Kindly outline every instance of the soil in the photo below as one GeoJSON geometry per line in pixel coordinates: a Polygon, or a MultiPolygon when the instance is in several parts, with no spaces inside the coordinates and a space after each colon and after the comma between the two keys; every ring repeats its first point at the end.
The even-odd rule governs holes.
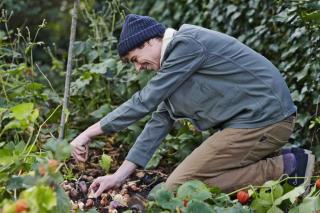
{"type": "MultiPolygon", "coordinates": [[[[145,208],[147,197],[152,188],[158,184],[165,181],[167,177],[164,170],[160,169],[156,170],[136,170],[120,188],[109,190],[102,193],[100,197],[96,198],[93,197],[93,192],[89,190],[89,187],[96,177],[107,175],[99,165],[99,161],[103,152],[108,154],[112,159],[112,165],[109,174],[113,174],[120,165],[124,157],[120,153],[121,147],[116,148],[108,145],[102,149],[90,149],[89,156],[86,163],[78,163],[71,159],[67,162],[67,168],[72,170],[72,174],[76,176],[71,180],[65,180],[61,185],[71,199],[72,207],[72,212],[78,209],[86,211],[94,207],[101,213],[110,213],[123,212],[127,210],[131,210],[136,213],[145,212],[145,208]]],[[[62,172],[66,175],[67,171],[66,168],[63,168],[62,172]]]]}

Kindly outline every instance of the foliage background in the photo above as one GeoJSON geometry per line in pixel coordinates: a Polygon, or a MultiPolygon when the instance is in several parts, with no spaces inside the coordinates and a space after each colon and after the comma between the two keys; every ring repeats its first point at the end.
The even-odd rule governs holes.
{"type": "MultiPolygon", "coordinates": [[[[236,0],[175,0],[157,1],[83,0],[80,5],[74,65],[66,140],[70,141],[77,134],[118,106],[146,84],[152,73],[136,74],[132,67],[121,63],[117,55],[116,45],[125,14],[134,13],[151,16],[168,26],[178,29],[181,24],[186,23],[198,25],[226,33],[237,38],[269,59],[277,66],[287,82],[298,110],[295,132],[290,142],[292,146],[301,146],[312,149],[320,158],[319,130],[320,124],[319,112],[320,94],[320,29],[320,3],[316,1],[287,1],[283,0],[273,1],[251,0],[246,1],[236,0]]],[[[2,156],[16,156],[9,166],[1,169],[0,174],[17,174],[21,169],[19,162],[24,161],[23,169],[31,169],[32,163],[38,161],[36,157],[31,157],[32,153],[41,153],[42,146],[46,141],[56,137],[57,133],[61,110],[60,104],[63,93],[72,3],[71,1],[40,1],[32,0],[28,1],[2,0],[0,4],[2,11],[0,31],[0,126],[1,130],[0,149],[2,156]],[[21,112],[24,116],[22,120],[13,107],[28,103],[29,110],[21,112]]],[[[171,169],[214,131],[214,129],[200,133],[195,131],[188,122],[180,122],[160,147],[149,164],[149,168],[161,165],[172,165],[171,169]]],[[[122,146],[125,154],[141,131],[149,116],[112,137],[114,143],[122,146]]],[[[0,184],[8,181],[8,175],[0,176],[0,184]]],[[[1,159],[0,163],[7,164],[8,160],[1,159]]],[[[3,188],[0,194],[5,193],[3,188]]]]}

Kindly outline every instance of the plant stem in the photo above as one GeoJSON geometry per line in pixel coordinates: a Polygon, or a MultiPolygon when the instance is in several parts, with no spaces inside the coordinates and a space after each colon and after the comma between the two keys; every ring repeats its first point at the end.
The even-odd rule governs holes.
{"type": "Polygon", "coordinates": [[[1,75],[0,76],[0,82],[2,86],[2,89],[4,93],[4,95],[6,99],[7,103],[9,103],[9,101],[6,91],[4,81],[1,75]]]}
{"type": "Polygon", "coordinates": [[[58,105],[54,110],[49,116],[39,127],[38,131],[34,140],[27,154],[24,158],[24,162],[25,161],[27,157],[28,157],[34,146],[36,142],[42,128],[45,124],[54,114],[60,107],[62,105],[58,105]]]}
{"type": "MultiPolygon", "coordinates": [[[[220,199],[227,196],[227,197],[231,196],[231,195],[243,190],[245,190],[249,188],[271,188],[273,187],[261,186],[256,186],[251,185],[244,187],[231,192],[223,195],[215,199],[220,199]]],[[[299,179],[314,178],[319,178],[320,176],[311,176],[309,177],[287,177],[279,181],[277,184],[281,184],[280,183],[289,179],[297,179],[295,178],[299,179]]],[[[282,178],[281,176],[280,180],[282,178]]]]}
{"type": "Polygon", "coordinates": [[[39,64],[35,64],[40,73],[42,74],[47,81],[50,87],[53,92],[57,93],[53,87],[50,81],[46,76],[41,70],[39,66],[37,65],[39,64]]]}

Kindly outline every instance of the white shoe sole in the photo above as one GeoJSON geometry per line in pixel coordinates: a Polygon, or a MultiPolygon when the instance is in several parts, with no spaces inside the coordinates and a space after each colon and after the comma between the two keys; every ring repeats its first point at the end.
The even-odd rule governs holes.
{"type": "Polygon", "coordinates": [[[305,175],[306,179],[304,182],[305,186],[309,186],[311,179],[312,175],[313,175],[315,160],[315,156],[312,154],[308,154],[308,161],[305,175]]]}

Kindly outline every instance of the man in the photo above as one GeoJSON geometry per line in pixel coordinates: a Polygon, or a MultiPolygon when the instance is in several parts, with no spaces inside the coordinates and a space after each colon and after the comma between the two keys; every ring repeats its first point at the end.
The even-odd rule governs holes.
{"type": "MultiPolygon", "coordinates": [[[[129,152],[124,162],[114,174],[97,178],[91,186],[96,189],[95,196],[99,196],[104,190],[120,186],[125,180],[138,166],[145,167],[156,149],[168,133],[175,121],[183,118],[191,121],[198,130],[202,131],[216,126],[220,130],[207,139],[184,160],[170,175],[165,184],[168,188],[174,190],[177,186],[190,179],[198,179],[208,184],[220,187],[223,191],[228,192],[249,184],[260,185],[268,180],[280,178],[284,174],[292,176],[306,177],[311,175],[314,167],[314,157],[310,152],[306,152],[300,149],[287,149],[279,156],[267,157],[286,144],[293,130],[296,108],[291,99],[289,90],[277,68],[264,57],[232,37],[221,33],[196,26],[183,24],[178,31],[165,27],[150,17],[131,14],[126,17],[119,40],[118,51],[121,58],[133,63],[138,71],[145,69],[158,71],[142,90],[136,93],[127,101],[83,132],[72,141],[73,151],[72,155],[78,160],[85,161],[88,153],[88,144],[94,136],[102,134],[110,134],[121,130],[152,112],[152,117],[129,152]]],[[[294,179],[289,182],[294,185],[302,184],[303,179],[294,179]]]]}

